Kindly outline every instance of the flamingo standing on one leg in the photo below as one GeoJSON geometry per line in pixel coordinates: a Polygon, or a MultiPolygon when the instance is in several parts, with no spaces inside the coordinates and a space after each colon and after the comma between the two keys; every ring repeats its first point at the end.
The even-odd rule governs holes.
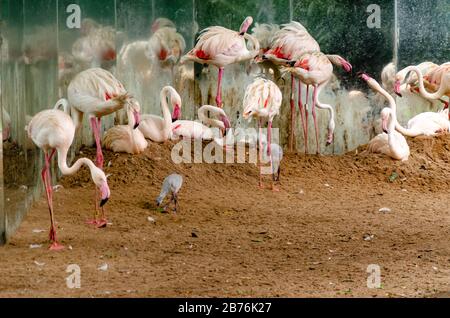
{"type": "Polygon", "coordinates": [[[271,158],[271,139],[272,122],[274,117],[279,114],[280,108],[282,101],[282,93],[276,84],[269,80],[262,78],[258,78],[246,88],[243,104],[244,109],[243,114],[244,119],[248,119],[250,122],[253,117],[258,117],[259,142],[260,156],[259,155],[260,175],[260,187],[262,187],[262,166],[261,166],[263,146],[262,145],[262,123],[263,119],[268,121],[267,154],[271,158]]]}
{"type": "Polygon", "coordinates": [[[166,86],[161,90],[160,97],[160,104],[163,117],[151,114],[146,114],[142,115],[141,122],[139,126],[139,129],[145,137],[155,142],[160,143],[170,139],[172,130],[172,123],[181,117],[181,98],[177,91],[172,86],[166,86]],[[170,96],[170,102],[173,108],[173,112],[171,116],[167,100],[170,96]]]}
{"type": "Polygon", "coordinates": [[[71,114],[77,129],[80,125],[84,114],[88,115],[96,143],[97,151],[96,163],[98,167],[103,168],[103,156],[101,148],[101,117],[108,115],[125,107],[127,111],[132,112],[134,117],[134,129],[137,128],[140,122],[140,105],[134,98],[129,95],[122,84],[109,72],[100,68],[92,68],[79,73],[70,83],[68,89],[68,98],[71,109],[71,114]]]}
{"type": "Polygon", "coordinates": [[[316,152],[320,153],[319,140],[319,135],[315,108],[329,109],[330,115],[330,120],[328,126],[328,132],[326,144],[329,145],[333,142],[333,137],[335,126],[333,108],[329,105],[321,103],[318,99],[319,94],[329,81],[332,75],[333,69],[332,64],[326,55],[320,52],[304,53],[293,65],[293,67],[283,67],[282,70],[290,72],[292,76],[299,78],[300,81],[308,85],[312,85],[314,89],[312,103],[312,114],[314,122],[316,138],[316,152]]]}
{"type": "Polygon", "coordinates": [[[246,33],[253,21],[253,17],[247,17],[242,24],[238,32],[219,26],[213,26],[202,30],[195,47],[180,60],[182,64],[189,60],[202,64],[211,64],[219,68],[217,91],[216,98],[216,105],[222,108],[221,86],[224,69],[225,66],[236,63],[252,59],[258,55],[260,46],[258,41],[252,36],[246,33]],[[251,51],[248,50],[246,40],[249,40],[253,46],[251,51]]]}
{"type": "Polygon", "coordinates": [[[44,151],[45,159],[45,164],[41,175],[45,187],[50,215],[51,223],[50,234],[51,250],[59,250],[64,247],[57,242],[55,225],[53,213],[52,192],[50,169],[51,160],[56,151],[58,154],[58,166],[63,175],[71,175],[78,171],[82,165],[86,165],[90,170],[92,178],[96,186],[100,190],[101,196],[100,206],[102,207],[110,197],[110,191],[107,183],[107,179],[103,171],[95,166],[93,162],[86,158],[78,159],[72,167],[67,167],[67,154],[73,140],[75,132],[75,126],[70,116],[63,111],[56,109],[42,111],[35,115],[31,120],[27,126],[28,135],[38,147],[44,151]]]}

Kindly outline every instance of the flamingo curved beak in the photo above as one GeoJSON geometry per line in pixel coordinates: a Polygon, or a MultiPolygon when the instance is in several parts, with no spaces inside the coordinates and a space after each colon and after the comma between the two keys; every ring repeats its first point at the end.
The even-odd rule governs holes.
{"type": "Polygon", "coordinates": [[[181,109],[179,105],[177,104],[175,104],[172,115],[172,122],[176,122],[175,121],[180,119],[181,117],[181,109]]]}
{"type": "Polygon", "coordinates": [[[134,117],[135,123],[133,128],[136,129],[139,125],[141,120],[140,113],[137,111],[135,111],[133,115],[134,115],[134,117]]]}
{"type": "Polygon", "coordinates": [[[395,94],[396,94],[400,97],[402,97],[402,94],[400,92],[400,87],[401,85],[400,80],[396,80],[394,84],[394,90],[395,94]]]}
{"type": "Polygon", "coordinates": [[[101,197],[100,207],[102,207],[108,202],[110,195],[110,190],[108,185],[105,181],[100,187],[101,197]]]}

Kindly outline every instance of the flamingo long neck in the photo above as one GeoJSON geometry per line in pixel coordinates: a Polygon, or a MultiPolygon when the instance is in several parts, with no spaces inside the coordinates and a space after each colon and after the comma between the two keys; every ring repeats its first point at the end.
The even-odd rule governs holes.
{"type": "Polygon", "coordinates": [[[415,137],[421,134],[419,133],[421,132],[415,132],[414,130],[403,128],[405,127],[401,126],[397,119],[396,110],[396,103],[394,99],[391,94],[390,94],[380,86],[378,84],[378,88],[375,90],[378,92],[388,100],[390,107],[392,111],[392,115],[391,115],[393,119],[392,121],[394,125],[395,129],[403,135],[411,137],[415,137]]]}
{"type": "Polygon", "coordinates": [[[315,103],[316,101],[316,106],[321,109],[326,109],[328,110],[330,114],[329,127],[334,126],[335,117],[334,112],[334,111],[331,105],[322,103],[319,101],[319,97],[320,93],[329,81],[329,80],[319,85],[317,89],[316,98],[315,103]]]}
{"type": "Polygon", "coordinates": [[[397,140],[395,136],[396,124],[397,120],[395,112],[391,111],[391,113],[389,117],[388,130],[388,144],[390,149],[393,156],[394,157],[398,159],[402,158],[402,154],[401,152],[400,145],[397,144],[397,140]]]}
{"type": "Polygon", "coordinates": [[[161,106],[161,110],[163,115],[164,123],[163,134],[164,132],[165,139],[168,139],[171,133],[172,119],[167,100],[171,92],[169,88],[165,88],[161,91],[160,98],[161,106]]]}
{"type": "Polygon", "coordinates": [[[417,66],[410,66],[405,69],[406,72],[412,71],[415,72],[418,78],[419,84],[419,88],[420,94],[424,97],[428,99],[438,99],[444,95],[446,88],[443,82],[445,81],[441,81],[439,88],[436,92],[432,93],[430,93],[425,89],[424,84],[422,72],[420,70],[417,66]]]}
{"type": "Polygon", "coordinates": [[[257,39],[254,37],[246,33],[243,35],[244,39],[244,45],[246,45],[245,40],[248,40],[252,43],[253,49],[246,54],[241,55],[236,57],[235,63],[236,62],[238,62],[250,59],[258,55],[260,50],[260,45],[257,39]]]}
{"type": "Polygon", "coordinates": [[[224,128],[224,127],[223,123],[219,120],[214,119],[210,118],[206,115],[206,112],[209,111],[215,115],[216,114],[221,114],[221,111],[215,107],[211,106],[202,106],[198,111],[198,115],[199,119],[204,125],[208,125],[212,127],[224,128]]]}
{"type": "Polygon", "coordinates": [[[67,99],[61,98],[63,99],[58,100],[55,105],[54,108],[55,109],[59,109],[60,105],[61,106],[63,107],[63,111],[67,114],[70,115],[70,107],[67,99]]]}
{"type": "Polygon", "coordinates": [[[86,158],[82,158],[78,159],[70,168],[67,164],[67,156],[68,148],[59,148],[57,149],[58,155],[58,166],[61,171],[63,175],[71,175],[75,173],[80,169],[82,165],[86,165],[90,170],[92,174],[92,169],[95,169],[95,164],[90,160],[86,158]]]}

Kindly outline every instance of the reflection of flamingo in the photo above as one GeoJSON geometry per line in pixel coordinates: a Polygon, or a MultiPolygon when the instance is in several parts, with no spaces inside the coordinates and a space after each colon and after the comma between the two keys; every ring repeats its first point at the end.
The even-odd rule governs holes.
{"type": "Polygon", "coordinates": [[[110,197],[110,191],[108,186],[106,177],[102,170],[96,167],[91,160],[84,158],[78,159],[72,167],[67,167],[67,154],[73,140],[75,131],[75,127],[73,122],[69,115],[62,111],[55,109],[41,111],[35,115],[27,126],[28,135],[38,147],[44,151],[45,159],[45,165],[42,171],[42,179],[45,187],[50,215],[51,220],[50,239],[52,243],[50,247],[51,250],[59,250],[64,247],[57,242],[53,213],[52,192],[50,169],[51,160],[55,152],[58,151],[58,166],[63,175],[71,175],[78,171],[82,165],[86,165],[90,170],[92,178],[96,186],[101,191],[101,201],[100,206],[104,205],[110,197]]]}
{"type": "Polygon", "coordinates": [[[145,137],[155,142],[163,142],[167,140],[171,137],[172,121],[178,120],[181,115],[181,98],[175,89],[170,86],[166,86],[161,90],[160,97],[161,109],[163,117],[151,114],[147,114],[143,115],[139,126],[139,129],[145,137]],[[167,100],[170,95],[170,102],[173,108],[173,115],[171,116],[167,100]]]}
{"type": "Polygon", "coordinates": [[[248,119],[250,122],[253,117],[258,117],[259,142],[260,156],[259,164],[260,166],[260,187],[262,187],[262,170],[261,161],[262,159],[261,154],[263,149],[262,144],[262,126],[263,120],[268,120],[267,155],[271,158],[272,122],[274,117],[279,114],[280,108],[282,101],[282,95],[280,90],[274,82],[263,78],[258,78],[247,87],[244,97],[243,105],[244,109],[243,114],[244,119],[248,119]]]}
{"type": "MultiPolygon", "coordinates": [[[[395,129],[403,135],[411,137],[421,136],[419,135],[433,136],[440,132],[444,132],[449,130],[448,109],[437,113],[433,112],[426,112],[418,114],[408,121],[408,124],[406,129],[399,124],[395,117],[395,129]]],[[[387,99],[390,105],[391,110],[396,114],[397,107],[394,98],[375,81],[366,74],[362,74],[361,77],[368,82],[370,87],[374,90],[379,93],[387,99]]]]}
{"type": "Polygon", "coordinates": [[[141,131],[133,128],[135,124],[133,115],[131,111],[127,111],[128,119],[128,125],[118,125],[111,128],[106,132],[103,139],[103,143],[106,149],[110,149],[115,152],[124,152],[132,154],[138,154],[144,151],[147,147],[148,143],[141,131]]]}
{"type": "Polygon", "coordinates": [[[196,140],[200,139],[205,140],[211,140],[215,139],[220,144],[219,138],[216,137],[214,130],[207,126],[207,124],[220,129],[225,130],[231,127],[230,123],[226,114],[221,108],[209,105],[205,105],[200,107],[198,111],[198,116],[201,122],[196,121],[184,120],[177,120],[172,123],[172,139],[178,139],[178,137],[182,137],[186,139],[192,139],[196,140]],[[206,114],[208,112],[221,118],[218,120],[209,118],[206,114]]]}
{"type": "MultiPolygon", "coordinates": [[[[300,81],[308,85],[312,85],[314,89],[313,97],[312,114],[314,122],[316,138],[316,152],[319,153],[319,143],[318,130],[315,107],[326,109],[330,112],[330,120],[328,126],[327,145],[330,145],[333,141],[333,136],[335,125],[333,108],[329,105],[321,103],[318,99],[319,94],[329,81],[332,75],[333,67],[330,61],[326,55],[320,52],[315,52],[311,53],[306,53],[299,58],[293,67],[284,68],[284,70],[291,72],[292,75],[300,79],[300,81]]],[[[305,126],[305,149],[307,152],[307,126],[305,126]]],[[[307,117],[307,111],[306,113],[306,119],[307,117]]]]}
{"type": "Polygon", "coordinates": [[[10,136],[11,124],[11,119],[7,111],[3,108],[2,109],[2,140],[4,141],[8,140],[10,136]]]}
{"type": "Polygon", "coordinates": [[[71,106],[71,114],[76,127],[80,125],[84,114],[88,115],[96,143],[97,151],[96,163],[99,168],[103,167],[103,155],[101,149],[100,137],[101,125],[101,117],[113,113],[126,106],[126,110],[132,112],[134,117],[135,127],[136,129],[140,122],[140,107],[138,102],[128,94],[123,85],[108,71],[98,68],[92,68],[79,73],[70,83],[68,89],[68,99],[71,106]]]}
{"type": "MultiPolygon", "coordinates": [[[[408,74],[405,77],[404,82],[407,81],[409,73],[414,72],[418,79],[418,89],[420,93],[423,97],[428,99],[435,100],[439,99],[444,96],[450,97],[450,63],[445,63],[441,65],[428,72],[425,78],[427,81],[427,86],[434,90],[434,93],[428,92],[424,86],[424,77],[420,69],[416,66],[409,66],[403,70],[408,74]]],[[[401,96],[399,88],[401,84],[399,79],[397,79],[395,85],[395,92],[401,96]]],[[[445,102],[447,109],[448,107],[448,102],[445,102]]]]}
{"type": "Polygon", "coordinates": [[[202,64],[212,64],[219,68],[218,83],[217,87],[216,102],[217,106],[222,107],[221,88],[222,79],[225,66],[254,58],[259,52],[259,43],[255,38],[246,33],[253,21],[253,17],[247,17],[242,24],[239,32],[233,31],[223,27],[215,26],[207,28],[202,31],[194,48],[181,59],[181,64],[189,60],[202,64]],[[246,40],[252,42],[253,47],[251,52],[247,48],[246,40]]]}

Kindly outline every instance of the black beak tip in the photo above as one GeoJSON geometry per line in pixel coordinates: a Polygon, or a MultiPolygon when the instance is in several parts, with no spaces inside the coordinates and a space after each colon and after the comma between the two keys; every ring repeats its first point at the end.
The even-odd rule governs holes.
{"type": "Polygon", "coordinates": [[[383,132],[387,134],[388,134],[388,131],[385,129],[383,129],[383,132]]]}
{"type": "Polygon", "coordinates": [[[396,95],[400,97],[402,97],[402,94],[400,93],[395,92],[396,95]]]}
{"type": "Polygon", "coordinates": [[[326,146],[330,146],[331,144],[331,142],[326,142],[326,146]]]}
{"type": "Polygon", "coordinates": [[[288,65],[292,67],[294,67],[296,62],[297,61],[290,61],[286,63],[288,64],[288,65]]]}
{"type": "Polygon", "coordinates": [[[109,198],[104,198],[106,199],[102,199],[100,203],[100,207],[102,207],[108,202],[109,198]]]}
{"type": "Polygon", "coordinates": [[[176,121],[178,119],[172,118],[172,123],[176,121]]]}
{"type": "Polygon", "coordinates": [[[139,123],[137,123],[134,125],[134,129],[138,128],[139,127],[139,123]]]}

